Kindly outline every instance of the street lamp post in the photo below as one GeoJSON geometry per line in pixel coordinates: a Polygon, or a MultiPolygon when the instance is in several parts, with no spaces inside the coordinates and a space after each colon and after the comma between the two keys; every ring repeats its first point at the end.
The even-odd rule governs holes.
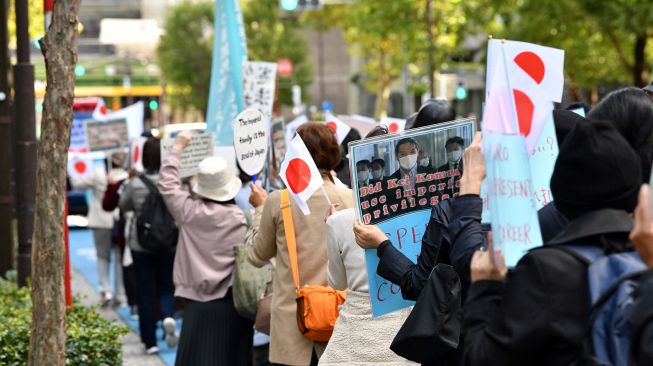
{"type": "Polygon", "coordinates": [[[12,143],[11,132],[10,102],[9,101],[10,92],[8,86],[8,69],[9,63],[8,52],[7,19],[7,0],[0,0],[0,154],[3,158],[0,161],[0,276],[4,276],[7,271],[13,268],[13,218],[12,207],[13,201],[11,186],[12,181],[11,176],[12,158],[10,160],[12,143]]]}

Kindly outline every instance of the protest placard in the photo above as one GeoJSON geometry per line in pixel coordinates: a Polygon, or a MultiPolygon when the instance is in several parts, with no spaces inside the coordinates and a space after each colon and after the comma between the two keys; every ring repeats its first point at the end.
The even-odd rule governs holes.
{"type": "Polygon", "coordinates": [[[268,144],[269,140],[266,125],[265,118],[261,112],[255,109],[250,108],[240,113],[236,118],[234,125],[234,148],[236,153],[236,157],[242,171],[249,175],[253,176],[258,174],[262,171],[268,156],[268,144]]]}
{"type": "MultiPolygon", "coordinates": [[[[180,177],[185,178],[197,174],[197,170],[200,163],[205,157],[213,156],[213,133],[202,133],[194,135],[187,148],[181,153],[180,170],[180,177]]],[[[169,151],[174,144],[176,138],[167,138],[161,140],[161,156],[162,162],[167,156],[169,151]]]]}
{"type": "Polygon", "coordinates": [[[536,207],[538,210],[553,201],[553,199],[550,188],[550,181],[559,151],[557,139],[555,132],[555,128],[552,114],[551,113],[545,124],[538,140],[535,146],[533,153],[529,158],[529,162],[533,184],[536,207]]]}
{"type": "MultiPolygon", "coordinates": [[[[357,216],[364,224],[375,224],[386,233],[392,244],[412,261],[416,261],[421,249],[421,241],[430,217],[431,207],[458,194],[460,179],[462,172],[462,154],[451,154],[452,150],[464,149],[472,140],[476,125],[475,120],[471,118],[380,137],[368,139],[350,144],[349,157],[357,216]],[[383,174],[377,178],[369,172],[376,170],[382,165],[383,174]]],[[[372,312],[375,317],[406,307],[411,306],[414,302],[403,300],[399,287],[375,274],[379,261],[375,250],[366,250],[366,264],[368,275],[372,312]]]]}
{"type": "Polygon", "coordinates": [[[486,131],[483,135],[483,151],[486,163],[488,202],[495,248],[502,250],[508,267],[514,267],[524,254],[529,250],[542,244],[542,240],[537,213],[537,209],[530,166],[524,138],[520,135],[503,135],[491,133],[486,131]]]}
{"type": "Polygon", "coordinates": [[[74,152],[88,152],[89,147],[88,144],[88,140],[86,132],[85,119],[73,118],[71,130],[71,135],[70,140],[69,151],[74,152]]]}
{"type": "Polygon", "coordinates": [[[278,118],[272,123],[271,128],[271,137],[273,153],[274,163],[274,167],[277,172],[286,152],[286,138],[285,133],[284,122],[283,118],[278,118]]]}
{"type": "Polygon", "coordinates": [[[243,64],[243,99],[245,108],[253,108],[259,110],[269,118],[272,114],[275,96],[275,92],[276,70],[277,64],[269,62],[257,62],[245,61],[243,64]]]}
{"type": "Polygon", "coordinates": [[[129,139],[127,124],[124,118],[101,121],[88,120],[85,122],[86,126],[86,132],[88,144],[90,151],[103,151],[116,149],[127,146],[129,139]]]}

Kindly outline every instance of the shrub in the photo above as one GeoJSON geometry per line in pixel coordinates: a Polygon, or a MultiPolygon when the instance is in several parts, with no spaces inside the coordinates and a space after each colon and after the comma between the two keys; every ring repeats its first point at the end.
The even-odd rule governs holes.
{"type": "MultiPolygon", "coordinates": [[[[67,365],[122,365],[121,343],[120,336],[128,332],[127,327],[105,320],[92,308],[88,308],[75,304],[72,310],[67,313],[67,338],[66,345],[67,365]]],[[[0,365],[23,365],[27,363],[31,325],[31,302],[30,287],[18,288],[15,283],[0,278],[0,365]]]]}

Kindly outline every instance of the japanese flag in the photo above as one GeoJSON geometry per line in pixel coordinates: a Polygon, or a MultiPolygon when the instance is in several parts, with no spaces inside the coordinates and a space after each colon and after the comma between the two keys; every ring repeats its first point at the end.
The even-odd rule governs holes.
{"type": "Polygon", "coordinates": [[[69,153],[68,163],[67,168],[67,172],[71,179],[81,179],[87,176],[93,169],[93,162],[89,154],[83,153],[69,153]]]}
{"type": "Polygon", "coordinates": [[[309,215],[310,211],[307,204],[307,200],[319,189],[323,186],[324,182],[318,169],[300,136],[297,134],[290,142],[284,159],[280,168],[280,176],[294,199],[304,214],[309,215]]]}
{"type": "Polygon", "coordinates": [[[104,121],[107,119],[108,115],[108,111],[103,99],[104,98],[99,98],[99,100],[92,114],[92,118],[97,121],[104,121]]]}
{"type": "Polygon", "coordinates": [[[502,41],[493,39],[488,42],[487,81],[487,92],[491,89],[495,72],[498,67],[504,67],[510,77],[518,78],[522,82],[530,84],[534,87],[538,87],[547,97],[551,101],[561,103],[564,86],[564,50],[552,48],[530,43],[515,41],[502,41]],[[501,61],[505,53],[505,66],[501,61]]]}
{"type": "Polygon", "coordinates": [[[493,62],[493,67],[487,70],[493,72],[482,124],[484,129],[492,132],[504,134],[522,134],[525,138],[527,151],[532,154],[544,125],[552,110],[551,94],[546,89],[535,82],[532,77],[524,72],[507,73],[515,62],[510,57],[505,43],[499,43],[497,48],[493,54],[496,58],[493,62]]]}
{"type": "Polygon", "coordinates": [[[327,112],[325,116],[325,123],[336,135],[337,140],[339,145],[343,142],[349,132],[350,132],[351,128],[350,126],[343,122],[332,114],[327,112]]]}
{"type": "Polygon", "coordinates": [[[404,131],[405,130],[406,120],[404,119],[394,118],[390,117],[386,117],[381,120],[380,125],[384,126],[388,129],[388,133],[393,134],[399,133],[404,131]]]}
{"type": "Polygon", "coordinates": [[[144,137],[140,137],[131,140],[130,147],[130,166],[134,169],[139,172],[143,172],[144,168],[142,164],[142,157],[144,142],[148,139],[144,137]]]}

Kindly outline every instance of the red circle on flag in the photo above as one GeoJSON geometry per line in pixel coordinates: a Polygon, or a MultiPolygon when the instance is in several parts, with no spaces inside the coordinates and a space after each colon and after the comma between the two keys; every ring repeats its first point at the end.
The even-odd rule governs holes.
{"type": "Polygon", "coordinates": [[[388,127],[388,131],[391,133],[395,133],[398,132],[399,128],[398,124],[396,122],[392,122],[388,127]]]}
{"type": "Polygon", "coordinates": [[[106,115],[107,113],[107,109],[105,105],[102,105],[99,110],[100,114],[106,115]]]}
{"type": "Polygon", "coordinates": [[[289,163],[286,172],[286,178],[290,189],[294,194],[298,194],[305,190],[308,186],[311,180],[311,172],[309,166],[302,160],[298,158],[293,158],[289,163]]]}
{"type": "Polygon", "coordinates": [[[337,124],[335,122],[331,121],[330,121],[326,124],[335,134],[337,131],[337,124]]]}
{"type": "Polygon", "coordinates": [[[82,161],[77,161],[74,165],[75,170],[80,174],[83,174],[86,170],[86,163],[82,161]]]}
{"type": "Polygon", "coordinates": [[[136,146],[135,147],[133,157],[133,162],[136,163],[139,161],[140,151],[140,149],[138,145],[136,146]]]}
{"type": "Polygon", "coordinates": [[[293,64],[291,60],[286,58],[282,59],[277,60],[277,72],[280,76],[285,77],[290,77],[293,72],[293,64]]]}

